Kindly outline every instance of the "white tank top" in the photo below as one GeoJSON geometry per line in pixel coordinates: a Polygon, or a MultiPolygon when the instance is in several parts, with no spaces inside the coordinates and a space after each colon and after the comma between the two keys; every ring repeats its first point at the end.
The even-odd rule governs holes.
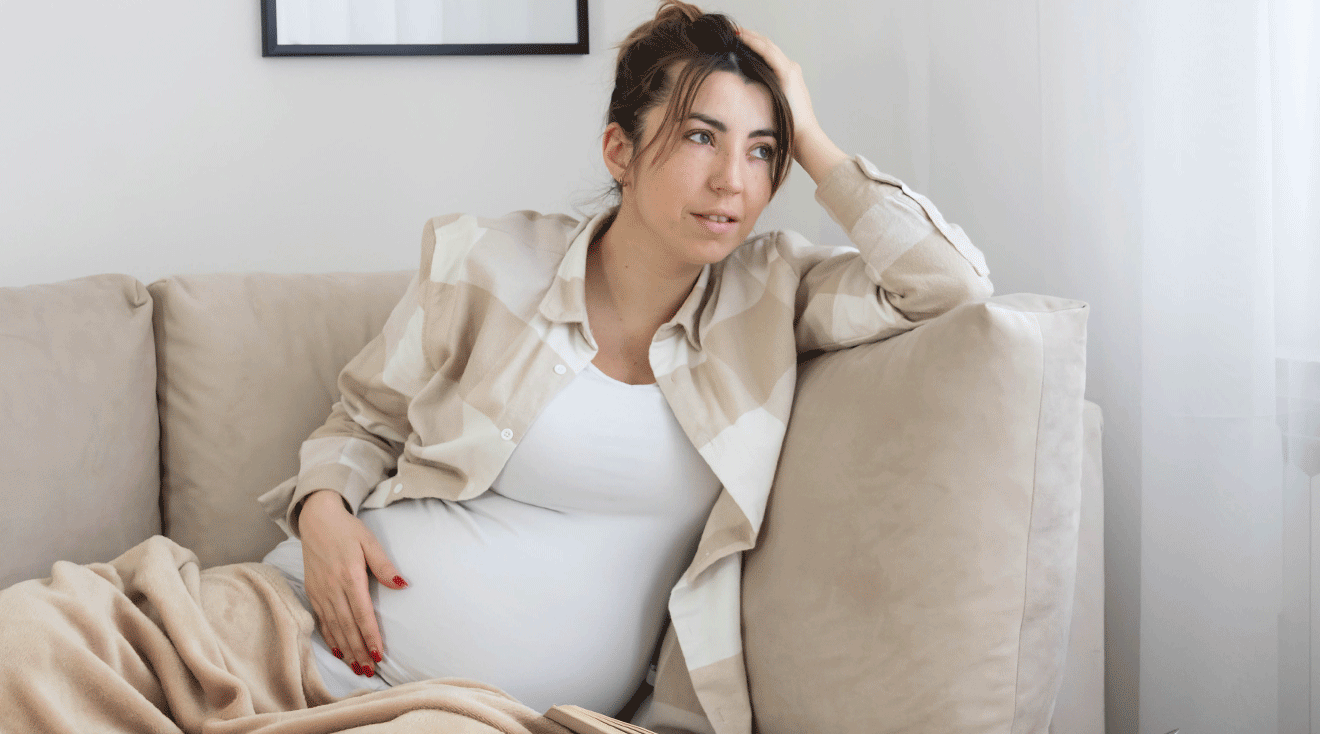
{"type": "MultiPolygon", "coordinates": [[[[573,703],[610,714],[620,709],[642,681],[663,622],[669,591],[690,561],[720,483],[686,437],[656,385],[630,385],[614,380],[590,364],[543,409],[488,492],[467,501],[406,500],[378,509],[360,511],[359,517],[378,537],[410,586],[401,592],[373,585],[373,597],[387,653],[378,673],[389,684],[449,676],[472,678],[497,686],[538,711],[559,703],[573,703]]],[[[290,539],[265,558],[285,572],[301,592],[302,566],[300,542],[290,539]]],[[[316,657],[343,672],[348,669],[324,652],[316,657]]]]}

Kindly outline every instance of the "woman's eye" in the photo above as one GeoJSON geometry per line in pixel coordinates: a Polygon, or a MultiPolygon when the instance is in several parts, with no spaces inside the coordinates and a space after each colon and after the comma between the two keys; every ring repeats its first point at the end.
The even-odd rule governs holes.
{"type": "Polygon", "coordinates": [[[766,145],[762,145],[753,149],[753,156],[763,160],[771,160],[773,157],[773,147],[766,145]]]}
{"type": "Polygon", "coordinates": [[[712,139],[710,135],[707,131],[699,130],[688,134],[686,138],[694,142],[703,145],[707,145],[711,143],[712,139]]]}

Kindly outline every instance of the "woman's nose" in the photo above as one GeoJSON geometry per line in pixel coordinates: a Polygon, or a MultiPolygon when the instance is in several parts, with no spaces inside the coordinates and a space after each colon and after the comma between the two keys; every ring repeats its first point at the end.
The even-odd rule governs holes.
{"type": "Polygon", "coordinates": [[[718,157],[718,161],[711,177],[711,185],[713,189],[721,193],[732,194],[741,193],[743,186],[743,176],[742,163],[737,154],[727,153],[718,157]]]}

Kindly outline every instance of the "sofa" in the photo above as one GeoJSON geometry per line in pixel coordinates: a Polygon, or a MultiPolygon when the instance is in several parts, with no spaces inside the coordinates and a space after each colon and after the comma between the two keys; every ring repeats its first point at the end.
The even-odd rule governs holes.
{"type": "MultiPolygon", "coordinates": [[[[746,554],[743,581],[744,650],[757,732],[1060,732],[1083,734],[1103,732],[1103,503],[1100,408],[1084,399],[1087,304],[1072,299],[1015,293],[966,304],[883,342],[803,357],[794,408],[758,546],[746,554]]],[[[298,446],[329,414],[339,369],[377,332],[407,283],[409,272],[336,274],[214,274],[168,277],[147,286],[126,275],[98,275],[57,283],[0,289],[0,486],[7,508],[0,543],[0,587],[49,575],[54,561],[94,562],[110,559],[152,535],[162,534],[196,553],[204,566],[258,560],[283,537],[254,498],[296,473],[298,446]]]]}

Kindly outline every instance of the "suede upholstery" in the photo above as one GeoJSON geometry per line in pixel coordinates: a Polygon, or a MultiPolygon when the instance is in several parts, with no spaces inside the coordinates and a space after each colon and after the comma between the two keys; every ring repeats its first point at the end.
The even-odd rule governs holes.
{"type": "Polygon", "coordinates": [[[286,536],[263,513],[255,497],[298,472],[298,445],[324,421],[338,395],[337,373],[377,332],[406,287],[409,273],[292,275],[264,274],[179,276],[154,282],[149,288],[156,307],[157,382],[161,427],[163,525],[166,535],[196,553],[204,567],[259,559],[286,536]]]}
{"type": "Polygon", "coordinates": [[[1063,671],[1074,592],[1081,482],[1086,305],[1078,301],[1019,294],[965,305],[894,339],[814,359],[803,370],[765,527],[744,568],[743,625],[753,705],[760,733],[926,731],[1045,732],[1063,671]]]}
{"type": "Polygon", "coordinates": [[[0,550],[0,589],[20,580],[48,575],[54,559],[89,562],[113,558],[160,529],[158,427],[154,397],[155,369],[151,323],[152,303],[143,285],[125,275],[100,275],[52,284],[0,289],[0,497],[4,505],[0,550]]]}
{"type": "Polygon", "coordinates": [[[1083,422],[1085,452],[1083,457],[1078,552],[1073,610],[1064,676],[1055,704],[1049,731],[1063,733],[1104,732],[1104,696],[1096,694],[1104,691],[1104,656],[1105,636],[1103,612],[1105,591],[1104,574],[1104,498],[1102,470],[1102,447],[1103,415],[1098,405],[1089,401],[1085,404],[1083,422]]]}

